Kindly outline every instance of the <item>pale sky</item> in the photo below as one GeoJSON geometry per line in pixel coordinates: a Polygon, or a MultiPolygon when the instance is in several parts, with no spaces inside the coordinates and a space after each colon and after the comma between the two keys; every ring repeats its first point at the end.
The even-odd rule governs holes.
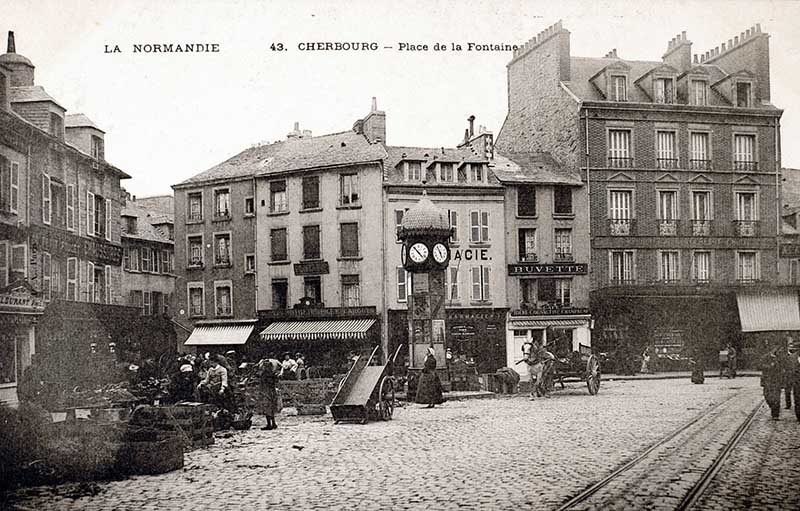
{"type": "Polygon", "coordinates": [[[510,52],[398,52],[398,43],[522,43],[560,19],[570,32],[572,56],[600,57],[614,47],[624,59],[660,60],[669,40],[685,29],[696,53],[703,53],[758,23],[770,38],[772,103],[785,110],[782,120],[783,165],[800,168],[800,98],[796,81],[800,79],[800,1],[627,1],[613,0],[565,1],[460,1],[419,2],[200,0],[189,1],[119,0],[1,0],[0,17],[2,51],[8,29],[16,32],[17,50],[36,65],[36,80],[70,112],[83,112],[106,131],[106,159],[134,177],[122,184],[138,197],[171,193],[170,186],[206,169],[258,142],[281,140],[297,121],[316,135],[346,130],[368,112],[373,95],[387,115],[387,139],[391,145],[453,146],[462,138],[468,115],[498,134],[507,110],[506,69],[510,52]],[[133,43],[219,43],[221,52],[214,54],[133,54],[133,43]],[[365,41],[395,48],[373,52],[300,52],[296,45],[308,41],[365,41]],[[119,45],[124,54],[104,54],[105,45],[119,45]],[[270,52],[271,43],[283,43],[289,51],[270,52]]]}

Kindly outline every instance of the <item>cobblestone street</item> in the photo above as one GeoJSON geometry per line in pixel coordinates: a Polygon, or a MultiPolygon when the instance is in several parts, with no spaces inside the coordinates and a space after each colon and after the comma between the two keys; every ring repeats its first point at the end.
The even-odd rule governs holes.
{"type": "MultiPolygon", "coordinates": [[[[701,469],[697,465],[715,454],[711,448],[697,442],[724,442],[731,431],[743,417],[759,402],[761,389],[756,378],[724,380],[713,378],[704,385],[692,385],[688,380],[604,381],[598,396],[589,396],[584,384],[570,384],[551,398],[532,401],[523,396],[449,402],[430,411],[413,404],[396,410],[394,421],[364,425],[334,425],[330,419],[280,418],[278,430],[236,432],[207,449],[187,453],[185,469],[160,476],[143,476],[99,485],[99,493],[74,499],[66,496],[63,488],[32,488],[16,494],[15,509],[153,509],[227,509],[449,509],[461,507],[483,509],[553,509],[701,414],[707,414],[685,435],[664,444],[658,456],[676,469],[675,473],[654,473],[645,466],[634,467],[619,487],[608,485],[606,492],[631,492],[627,482],[646,482],[652,493],[637,500],[603,500],[599,494],[584,508],[615,501],[614,509],[674,507],[693,479],[678,477],[701,469]]],[[[735,509],[753,505],[789,509],[778,502],[798,497],[796,492],[782,482],[798,480],[797,438],[800,426],[792,413],[784,412],[781,422],[771,422],[762,408],[750,430],[711,489],[708,501],[701,501],[701,509],[735,509]],[[760,495],[748,501],[754,491],[760,495]]]]}

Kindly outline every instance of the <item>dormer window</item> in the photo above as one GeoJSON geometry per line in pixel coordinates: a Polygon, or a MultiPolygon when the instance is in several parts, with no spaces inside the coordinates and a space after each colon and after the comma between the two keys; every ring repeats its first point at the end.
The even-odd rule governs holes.
{"type": "Polygon", "coordinates": [[[406,181],[421,181],[422,177],[422,166],[421,162],[417,161],[407,161],[406,164],[406,181]]]}
{"type": "Polygon", "coordinates": [[[484,182],[484,165],[480,163],[471,163],[470,166],[471,173],[470,175],[473,182],[484,182]]]}
{"type": "Polygon", "coordinates": [[[453,163],[440,163],[440,182],[454,182],[454,174],[453,163]]]}
{"type": "Polygon", "coordinates": [[[742,107],[747,108],[752,107],[752,84],[748,82],[740,82],[742,81],[736,83],[735,92],[736,90],[736,107],[742,107]]]}
{"type": "Polygon", "coordinates": [[[690,92],[691,104],[702,106],[708,105],[708,82],[705,80],[691,80],[690,85],[690,92]]]}
{"type": "Polygon", "coordinates": [[[612,75],[611,80],[611,85],[610,92],[609,96],[611,100],[616,101],[627,101],[627,77],[623,75],[612,75]]]}
{"type": "Polygon", "coordinates": [[[654,101],[657,103],[669,104],[674,103],[674,82],[673,78],[658,78],[653,80],[654,96],[654,101]]]}
{"type": "Polygon", "coordinates": [[[135,217],[124,217],[126,222],[126,229],[127,233],[132,234],[136,234],[137,232],[137,218],[135,217]]]}
{"type": "Polygon", "coordinates": [[[92,157],[98,160],[104,160],[104,142],[102,138],[94,135],[91,138],[91,153],[92,157]]]}

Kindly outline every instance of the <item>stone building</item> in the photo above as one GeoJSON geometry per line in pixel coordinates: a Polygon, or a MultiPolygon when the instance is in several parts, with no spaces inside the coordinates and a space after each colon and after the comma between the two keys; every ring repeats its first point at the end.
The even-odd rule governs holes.
{"type": "Polygon", "coordinates": [[[700,55],[692,55],[692,43],[683,32],[670,41],[660,61],[625,60],[615,49],[600,58],[571,56],[570,33],[557,22],[517,50],[508,66],[509,113],[497,140],[500,151],[548,152],[572,172],[580,176],[589,193],[591,255],[590,268],[592,314],[596,315],[596,344],[609,351],[624,345],[636,351],[653,344],[665,365],[684,356],[695,346],[709,358],[730,339],[742,343],[741,332],[799,328],[796,295],[775,289],[777,266],[778,203],[776,185],[780,180],[779,123],[782,111],[770,104],[769,36],[757,25],[700,55]],[[786,323],[759,297],[777,294],[781,310],[794,311],[786,323]]]}
{"type": "Polygon", "coordinates": [[[478,134],[468,131],[463,142],[456,148],[438,148],[386,146],[387,156],[384,166],[383,232],[385,251],[385,290],[387,313],[387,335],[390,353],[397,346],[408,343],[408,296],[411,291],[411,279],[401,263],[401,245],[397,233],[405,211],[417,203],[424,189],[431,202],[448,213],[452,229],[450,241],[451,259],[445,274],[445,339],[455,358],[474,364],[480,372],[493,372],[506,364],[505,326],[507,309],[505,286],[506,232],[503,200],[505,191],[493,173],[492,134],[483,130],[478,134]]]}
{"type": "Polygon", "coordinates": [[[115,320],[127,314],[121,292],[122,254],[118,221],[121,207],[120,180],[130,177],[105,160],[103,131],[82,114],[71,114],[34,81],[34,67],[30,60],[16,52],[14,34],[9,32],[7,53],[0,55],[0,332],[0,401],[16,402],[16,384],[34,353],[50,358],[54,366],[64,366],[89,352],[91,343],[98,349],[108,350],[107,343],[123,334],[124,323],[115,320]]]}

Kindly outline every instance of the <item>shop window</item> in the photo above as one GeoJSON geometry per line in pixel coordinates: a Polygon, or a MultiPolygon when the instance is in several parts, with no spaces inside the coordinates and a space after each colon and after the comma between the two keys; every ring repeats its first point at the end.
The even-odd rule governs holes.
{"type": "Polygon", "coordinates": [[[272,292],[272,309],[279,309],[283,310],[288,308],[288,281],[285,279],[273,279],[271,284],[272,292]]]}
{"type": "Polygon", "coordinates": [[[353,307],[360,306],[361,302],[360,289],[359,275],[341,275],[341,282],[342,306],[347,307],[353,307]]]}
{"type": "Polygon", "coordinates": [[[322,297],[321,278],[317,276],[315,277],[304,277],[304,296],[310,299],[312,303],[322,303],[322,297]]]}
{"type": "Polygon", "coordinates": [[[302,178],[302,209],[315,209],[320,207],[319,192],[319,176],[310,176],[302,178]]]}

